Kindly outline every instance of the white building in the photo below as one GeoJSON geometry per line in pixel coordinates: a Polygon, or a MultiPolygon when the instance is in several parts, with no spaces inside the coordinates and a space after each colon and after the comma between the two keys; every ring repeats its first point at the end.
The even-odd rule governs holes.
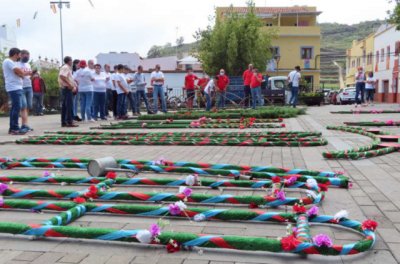
{"type": "Polygon", "coordinates": [[[6,52],[10,49],[17,46],[16,36],[14,30],[5,24],[0,26],[0,51],[2,52],[6,52]]]}
{"type": "Polygon", "coordinates": [[[400,98],[398,81],[399,79],[399,63],[400,41],[400,31],[397,31],[395,25],[382,25],[375,34],[374,45],[375,54],[374,67],[374,74],[378,82],[377,92],[375,100],[381,102],[386,102],[391,103],[395,102],[400,103],[400,98]]]}

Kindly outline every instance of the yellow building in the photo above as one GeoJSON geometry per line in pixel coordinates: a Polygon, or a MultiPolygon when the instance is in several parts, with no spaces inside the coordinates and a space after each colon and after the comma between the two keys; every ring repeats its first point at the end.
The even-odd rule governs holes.
{"type": "MultiPolygon", "coordinates": [[[[317,23],[317,16],[322,13],[317,11],[316,7],[302,6],[295,6],[291,7],[255,7],[255,13],[264,21],[266,30],[273,30],[278,34],[276,38],[272,40],[272,48],[273,58],[268,64],[266,69],[269,76],[287,76],[297,65],[301,67],[302,71],[302,77],[308,84],[309,88],[315,90],[319,89],[320,75],[320,47],[321,37],[320,28],[317,23]]],[[[223,17],[227,12],[247,13],[248,7],[217,7],[217,17],[223,17]]]]}
{"type": "Polygon", "coordinates": [[[372,33],[364,39],[360,40],[353,40],[351,48],[346,50],[346,86],[355,86],[355,76],[358,67],[363,67],[365,72],[369,72],[373,71],[374,47],[374,37],[375,33],[372,33]]]}

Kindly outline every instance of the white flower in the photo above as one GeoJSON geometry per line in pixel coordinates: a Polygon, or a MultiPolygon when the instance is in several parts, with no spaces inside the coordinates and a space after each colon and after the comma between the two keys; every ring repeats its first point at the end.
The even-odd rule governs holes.
{"type": "Polygon", "coordinates": [[[201,222],[205,220],[206,220],[206,216],[204,214],[200,213],[198,215],[197,213],[194,217],[194,221],[197,222],[201,222]]]}
{"type": "Polygon", "coordinates": [[[184,211],[187,207],[185,203],[181,201],[177,201],[179,202],[175,202],[175,205],[179,207],[181,211],[184,211]]]}
{"type": "Polygon", "coordinates": [[[184,193],[184,192],[187,187],[183,186],[180,186],[179,189],[179,193],[184,193]]]}
{"type": "Polygon", "coordinates": [[[317,194],[313,191],[309,190],[306,190],[307,195],[311,197],[315,200],[317,198],[317,194]]]}
{"type": "Polygon", "coordinates": [[[137,240],[141,243],[147,244],[151,243],[152,239],[152,236],[149,230],[142,230],[138,231],[138,232],[136,236],[137,240]]]}
{"type": "Polygon", "coordinates": [[[345,210],[341,210],[334,215],[334,220],[338,221],[342,219],[343,218],[348,218],[348,212],[345,210]]]}
{"type": "Polygon", "coordinates": [[[318,184],[316,180],[314,179],[307,179],[306,183],[309,188],[317,188],[318,186],[318,184]]]}
{"type": "Polygon", "coordinates": [[[186,177],[185,182],[187,186],[191,186],[195,185],[196,181],[196,177],[194,175],[190,175],[186,177]]]}

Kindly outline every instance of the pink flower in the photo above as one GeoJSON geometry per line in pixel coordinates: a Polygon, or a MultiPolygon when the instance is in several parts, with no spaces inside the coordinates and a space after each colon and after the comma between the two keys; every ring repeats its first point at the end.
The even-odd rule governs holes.
{"type": "Polygon", "coordinates": [[[46,170],[46,171],[43,172],[43,177],[47,177],[51,176],[51,173],[50,172],[46,170]]]}
{"type": "Polygon", "coordinates": [[[169,213],[172,215],[177,215],[181,214],[181,210],[179,206],[176,204],[170,204],[169,207],[169,213]]]}
{"type": "Polygon", "coordinates": [[[312,206],[307,212],[307,214],[309,217],[318,215],[319,211],[319,208],[316,206],[312,206]]]}
{"type": "Polygon", "coordinates": [[[393,125],[394,123],[394,121],[392,120],[388,120],[384,123],[387,125],[393,125]]]}
{"type": "Polygon", "coordinates": [[[292,185],[297,181],[297,177],[293,176],[289,178],[290,179],[285,180],[286,185],[288,186],[292,185]]]}
{"type": "Polygon", "coordinates": [[[329,237],[328,235],[324,234],[319,234],[313,237],[313,242],[316,246],[321,247],[332,247],[333,245],[332,241],[329,237]]]}
{"type": "Polygon", "coordinates": [[[156,237],[161,234],[161,230],[159,226],[156,224],[151,224],[150,229],[151,230],[149,230],[153,238],[156,237]]]}
{"type": "Polygon", "coordinates": [[[0,194],[4,193],[8,188],[8,185],[3,183],[0,183],[0,194]]]}
{"type": "Polygon", "coordinates": [[[203,116],[204,117],[201,117],[198,121],[201,123],[206,123],[207,121],[207,117],[203,116]]]}
{"type": "Polygon", "coordinates": [[[4,205],[4,200],[2,196],[0,196],[0,207],[4,205]]]}
{"type": "Polygon", "coordinates": [[[200,122],[196,121],[193,121],[190,123],[190,127],[195,128],[201,127],[200,126],[200,122]]]}
{"type": "Polygon", "coordinates": [[[284,201],[286,198],[285,193],[282,189],[280,192],[279,190],[276,194],[276,198],[277,198],[282,201],[284,201]]]}
{"type": "Polygon", "coordinates": [[[381,121],[378,121],[380,120],[375,119],[372,121],[376,123],[381,121]]]}
{"type": "Polygon", "coordinates": [[[188,188],[184,186],[181,186],[179,190],[179,193],[181,193],[186,197],[190,197],[193,191],[191,188],[188,188]]]}

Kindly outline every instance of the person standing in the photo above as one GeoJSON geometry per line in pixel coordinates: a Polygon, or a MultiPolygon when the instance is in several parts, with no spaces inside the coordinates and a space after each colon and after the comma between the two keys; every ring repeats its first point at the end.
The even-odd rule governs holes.
{"type": "Polygon", "coordinates": [[[106,89],[107,77],[105,73],[101,71],[101,65],[96,63],[95,68],[95,72],[93,75],[93,103],[94,113],[93,117],[96,122],[99,116],[101,120],[107,120],[105,112],[106,108],[106,89]]]}
{"type": "Polygon", "coordinates": [[[228,86],[230,82],[229,78],[225,74],[225,70],[221,68],[216,86],[217,96],[217,107],[218,109],[225,108],[226,92],[228,86]]]}
{"type": "Polygon", "coordinates": [[[153,112],[156,113],[158,112],[158,98],[160,98],[161,102],[162,112],[167,113],[165,96],[163,87],[165,82],[164,74],[160,71],[161,69],[160,65],[157,64],[155,67],[155,72],[154,70],[151,74],[151,84],[153,87],[153,101],[154,107],[153,112]]]}
{"type": "Polygon", "coordinates": [[[365,85],[365,74],[363,70],[363,67],[358,67],[358,71],[355,75],[356,86],[355,103],[355,107],[359,106],[357,105],[360,104],[364,104],[365,85]],[[359,98],[361,95],[361,101],[359,98]]]}
{"type": "Polygon", "coordinates": [[[112,107],[113,113],[114,120],[118,118],[117,111],[117,101],[118,97],[117,88],[116,76],[118,73],[118,69],[117,71],[118,65],[114,65],[114,71],[111,75],[111,77],[110,79],[112,83],[112,101],[113,109],[112,107]]]}
{"type": "Polygon", "coordinates": [[[255,109],[256,109],[256,105],[261,106],[261,85],[263,78],[261,73],[259,73],[257,69],[253,69],[253,75],[251,79],[250,86],[252,102],[252,108],[255,109]]]}
{"type": "Polygon", "coordinates": [[[204,93],[206,98],[206,111],[210,111],[212,106],[212,99],[213,95],[215,92],[215,83],[217,83],[219,76],[217,75],[218,76],[214,76],[214,78],[210,80],[207,84],[204,89],[204,93]]]}
{"type": "Polygon", "coordinates": [[[32,73],[32,79],[33,99],[33,106],[34,114],[38,116],[42,116],[43,114],[43,103],[44,95],[46,91],[46,86],[44,81],[41,77],[39,72],[35,69],[32,73]]]}
{"type": "Polygon", "coordinates": [[[79,126],[73,123],[73,93],[76,93],[76,83],[72,75],[72,66],[73,62],[71,56],[66,56],[64,59],[64,65],[60,69],[58,77],[58,81],[61,88],[62,101],[61,122],[62,127],[77,127],[79,126]]]}
{"type": "Polygon", "coordinates": [[[366,98],[367,103],[368,105],[372,105],[374,100],[375,86],[377,81],[374,76],[372,70],[370,73],[369,71],[368,77],[365,84],[366,98]]]}
{"type": "Polygon", "coordinates": [[[106,64],[104,66],[104,73],[107,79],[106,86],[106,102],[105,113],[106,117],[111,117],[109,114],[109,110],[110,112],[113,108],[112,103],[113,100],[112,99],[113,82],[112,84],[110,69],[110,65],[106,64]]]}
{"type": "Polygon", "coordinates": [[[288,78],[289,86],[291,89],[291,96],[289,101],[289,105],[292,105],[295,109],[298,101],[299,88],[301,76],[300,71],[301,73],[301,69],[300,66],[296,66],[294,70],[293,71],[289,73],[288,78]]]}
{"type": "Polygon", "coordinates": [[[126,71],[121,63],[117,67],[118,74],[115,75],[116,90],[118,95],[117,102],[117,119],[122,120],[127,119],[126,98],[129,93],[130,88],[125,76],[126,71]]]}
{"type": "Polygon", "coordinates": [[[146,81],[145,76],[143,72],[143,66],[139,65],[136,72],[133,77],[133,82],[136,86],[136,90],[137,108],[137,114],[140,115],[141,98],[144,101],[146,108],[148,114],[153,114],[153,113],[150,108],[145,90],[146,86],[146,81]]]}
{"type": "Polygon", "coordinates": [[[23,80],[24,74],[23,70],[19,68],[17,62],[20,58],[20,50],[17,48],[11,48],[9,51],[9,57],[4,60],[2,65],[6,91],[11,102],[10,116],[9,129],[8,133],[12,135],[22,135],[27,133],[29,131],[26,129],[21,129],[18,122],[19,116],[21,110],[21,106],[23,93],[22,85],[23,87],[23,80]]]}
{"type": "Polygon", "coordinates": [[[245,98],[244,103],[244,108],[248,108],[249,107],[251,94],[250,85],[253,75],[253,65],[249,63],[248,68],[246,71],[245,70],[242,76],[244,83],[244,94],[245,98]]]}
{"type": "Polygon", "coordinates": [[[131,107],[132,112],[133,116],[137,115],[138,110],[137,107],[136,87],[136,86],[133,81],[133,79],[132,70],[127,66],[125,66],[126,68],[125,78],[127,81],[129,85],[129,94],[127,95],[127,99],[131,107]]]}
{"type": "Polygon", "coordinates": [[[79,70],[75,74],[75,79],[78,84],[78,91],[80,99],[81,115],[82,121],[95,122],[92,117],[92,109],[91,111],[93,100],[93,86],[92,81],[94,81],[93,75],[90,69],[87,68],[86,60],[81,60],[79,64],[79,70]]]}
{"type": "Polygon", "coordinates": [[[193,74],[193,71],[190,67],[187,71],[187,75],[185,76],[184,87],[185,91],[186,89],[187,102],[187,106],[188,110],[192,110],[193,108],[193,103],[195,95],[195,80],[199,80],[197,76],[193,74]]]}
{"type": "MultiPolygon", "coordinates": [[[[79,98],[79,94],[80,93],[76,92],[74,93],[73,94],[73,116],[75,121],[82,121],[82,120],[78,115],[78,108],[79,98]]],[[[79,69],[79,64],[80,60],[76,59],[74,61],[73,59],[72,72],[73,76],[75,76],[75,74],[79,69]]],[[[78,87],[77,84],[76,87],[78,87]]]]}
{"type": "Polygon", "coordinates": [[[93,73],[95,72],[95,65],[94,60],[90,59],[89,59],[87,64],[89,65],[87,65],[89,70],[93,73]]]}
{"type": "Polygon", "coordinates": [[[30,55],[29,51],[25,50],[21,50],[21,56],[19,64],[19,68],[23,69],[24,74],[23,81],[23,92],[21,110],[21,115],[22,123],[21,127],[22,129],[26,129],[29,131],[33,131],[33,129],[29,127],[28,122],[29,110],[33,109],[32,108],[32,103],[33,95],[31,78],[32,72],[31,67],[29,63],[30,55]]]}

